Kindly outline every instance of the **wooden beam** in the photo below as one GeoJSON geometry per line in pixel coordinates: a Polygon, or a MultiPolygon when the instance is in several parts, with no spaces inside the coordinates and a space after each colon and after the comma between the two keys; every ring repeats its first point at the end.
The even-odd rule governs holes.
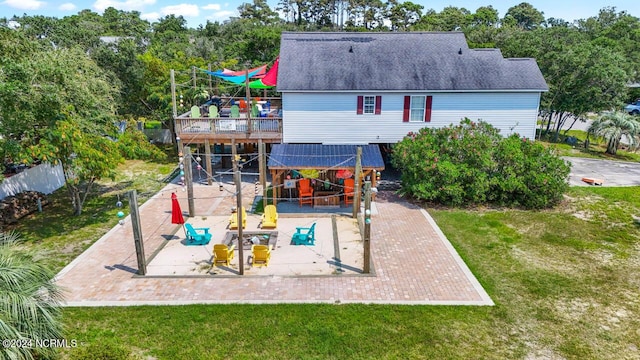
{"type": "Polygon", "coordinates": [[[356,165],[354,175],[355,173],[355,186],[354,190],[353,209],[352,216],[354,219],[357,218],[357,214],[360,208],[360,197],[361,175],[362,170],[361,165],[362,148],[358,146],[356,156],[356,165]]]}
{"type": "Polygon", "coordinates": [[[277,184],[276,171],[272,169],[271,171],[272,185],[272,197],[274,207],[277,203],[276,202],[276,186],[277,184]]]}
{"type": "Polygon", "coordinates": [[[370,264],[371,260],[370,255],[370,236],[371,232],[370,228],[371,218],[371,181],[366,181],[364,185],[365,197],[365,202],[364,206],[365,210],[364,223],[364,239],[363,243],[364,248],[363,251],[364,255],[363,264],[363,273],[367,274],[370,273],[370,264]]]}
{"type": "Polygon", "coordinates": [[[213,176],[212,164],[211,147],[208,139],[205,139],[205,160],[206,164],[205,165],[207,176],[207,183],[210,187],[212,184],[212,174],[213,176]]]}
{"type": "Polygon", "coordinates": [[[194,218],[195,214],[195,210],[193,188],[192,164],[191,157],[191,150],[189,146],[184,146],[184,155],[183,159],[185,176],[185,181],[187,190],[188,202],[189,216],[194,218]]]}

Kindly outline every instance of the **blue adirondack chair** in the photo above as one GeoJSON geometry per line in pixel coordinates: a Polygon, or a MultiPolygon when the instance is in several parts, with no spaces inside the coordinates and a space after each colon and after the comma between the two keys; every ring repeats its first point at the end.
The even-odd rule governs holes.
{"type": "Polygon", "coordinates": [[[194,228],[191,224],[187,223],[183,226],[185,226],[186,236],[186,245],[207,245],[210,241],[212,236],[209,232],[209,228],[194,228]]]}
{"type": "Polygon", "coordinates": [[[296,233],[293,234],[292,241],[293,245],[315,245],[315,227],[316,223],[312,223],[311,227],[296,227],[296,233]]]}

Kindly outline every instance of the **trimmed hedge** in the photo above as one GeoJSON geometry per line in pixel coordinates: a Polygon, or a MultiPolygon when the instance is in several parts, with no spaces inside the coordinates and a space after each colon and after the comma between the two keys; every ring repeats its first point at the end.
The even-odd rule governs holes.
{"type": "Polygon", "coordinates": [[[410,132],[402,141],[395,145],[391,161],[402,173],[402,192],[418,199],[449,205],[473,205],[488,204],[535,209],[551,207],[559,203],[568,187],[569,164],[554,154],[553,150],[515,134],[505,138],[500,135],[499,131],[486,122],[475,122],[465,119],[459,125],[440,128],[422,128],[416,133],[410,132]]]}

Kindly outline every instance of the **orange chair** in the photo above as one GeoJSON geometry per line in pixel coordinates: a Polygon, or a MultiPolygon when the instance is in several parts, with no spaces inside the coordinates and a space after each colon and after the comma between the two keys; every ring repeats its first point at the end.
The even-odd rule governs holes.
{"type": "Polygon", "coordinates": [[[348,205],[353,203],[354,193],[354,183],[355,183],[354,179],[350,178],[344,180],[344,199],[345,205],[348,205]]]}
{"type": "Polygon", "coordinates": [[[309,179],[304,178],[299,180],[298,181],[299,201],[300,207],[304,204],[308,204],[313,205],[313,188],[311,188],[309,179]]]}

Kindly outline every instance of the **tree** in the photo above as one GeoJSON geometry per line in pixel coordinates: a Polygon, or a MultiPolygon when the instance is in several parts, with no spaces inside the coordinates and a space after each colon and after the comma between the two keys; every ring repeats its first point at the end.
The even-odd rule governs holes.
{"type": "Polygon", "coordinates": [[[461,8],[450,6],[444,8],[442,12],[438,13],[431,9],[422,17],[416,27],[416,29],[435,31],[458,31],[464,29],[471,23],[472,19],[471,13],[465,8],[461,8]]]}
{"type": "Polygon", "coordinates": [[[273,24],[279,22],[279,18],[277,13],[271,9],[265,0],[253,0],[253,4],[244,3],[238,7],[240,18],[250,20],[256,24],[264,25],[268,25],[273,24]]]}
{"type": "Polygon", "coordinates": [[[472,19],[470,11],[465,8],[461,8],[450,6],[443,9],[439,14],[443,22],[445,31],[458,31],[463,29],[469,25],[472,19]]]}
{"type": "Polygon", "coordinates": [[[498,11],[489,5],[490,6],[484,6],[477,9],[475,13],[471,17],[471,24],[474,26],[479,26],[494,27],[498,25],[499,21],[499,16],[498,11]]]}
{"type": "Polygon", "coordinates": [[[138,116],[146,114],[148,110],[144,104],[143,91],[143,65],[139,57],[144,51],[144,46],[139,45],[135,38],[121,38],[109,43],[102,43],[91,52],[91,56],[101,68],[115,75],[113,81],[117,80],[118,88],[120,89],[119,100],[117,103],[117,113],[138,116]]]}
{"type": "Polygon", "coordinates": [[[391,30],[396,31],[400,30],[405,31],[419,21],[422,15],[423,6],[419,4],[416,4],[410,1],[400,3],[396,0],[390,0],[388,4],[387,17],[391,23],[391,30]]]}
{"type": "Polygon", "coordinates": [[[79,215],[95,181],[103,177],[112,177],[115,168],[122,158],[115,143],[104,136],[118,137],[113,123],[116,118],[114,110],[117,88],[113,86],[108,73],[101,69],[80,49],[59,49],[31,53],[7,62],[0,61],[3,65],[0,74],[0,154],[5,161],[29,164],[39,161],[62,165],[74,213],[79,215]]]}
{"type": "Polygon", "coordinates": [[[53,281],[54,273],[40,263],[35,260],[34,255],[19,246],[19,237],[14,233],[0,233],[0,339],[27,339],[34,342],[33,347],[3,347],[0,351],[0,359],[19,359],[50,358],[55,355],[55,349],[50,347],[36,347],[34,341],[38,340],[62,338],[62,330],[60,305],[63,299],[61,290],[53,281]]]}
{"type": "Polygon", "coordinates": [[[540,26],[545,21],[544,13],[539,11],[530,4],[526,2],[524,2],[510,8],[509,8],[502,23],[508,24],[512,24],[526,30],[531,30],[540,26]]]}
{"type": "Polygon", "coordinates": [[[119,10],[109,6],[104,12],[102,16],[102,21],[105,27],[103,35],[118,36],[126,36],[138,38],[143,38],[147,36],[150,29],[150,25],[149,22],[140,18],[140,12],[136,11],[126,12],[128,11],[119,10]]]}
{"type": "Polygon", "coordinates": [[[83,120],[76,125],[83,131],[101,133],[97,129],[114,121],[114,109],[117,89],[113,85],[108,73],[101,69],[80,49],[59,49],[33,52],[3,64],[0,78],[0,145],[10,143],[14,146],[0,146],[0,156],[21,163],[31,163],[36,160],[26,151],[30,146],[37,145],[46,129],[70,115],[83,120]]]}
{"type": "Polygon", "coordinates": [[[383,27],[384,20],[385,4],[383,4],[381,0],[350,0],[347,8],[348,14],[348,19],[346,26],[352,30],[358,31],[378,29],[383,27]]]}
{"type": "Polygon", "coordinates": [[[588,132],[590,134],[603,137],[607,143],[606,154],[616,155],[622,136],[626,136],[630,143],[631,148],[638,147],[638,136],[640,136],[640,122],[633,116],[623,112],[605,112],[598,117],[589,127],[588,132]]]}
{"type": "Polygon", "coordinates": [[[640,42],[640,18],[635,17],[623,11],[618,13],[615,7],[607,7],[600,10],[596,17],[591,17],[585,20],[579,20],[577,23],[578,28],[584,32],[592,41],[595,44],[615,50],[625,54],[628,61],[625,64],[625,69],[629,75],[631,83],[640,81],[640,53],[636,45],[640,42]]]}
{"type": "Polygon", "coordinates": [[[547,126],[546,131],[550,130],[551,124],[555,124],[555,135],[557,140],[560,129],[569,118],[579,119],[586,118],[587,113],[604,111],[619,106],[625,97],[628,76],[624,69],[625,58],[622,54],[609,48],[598,46],[588,41],[584,34],[574,28],[564,27],[553,27],[551,28],[542,28],[531,31],[517,31],[497,44],[507,57],[531,57],[535,58],[549,87],[549,91],[543,94],[541,104],[541,111],[544,115],[547,126]]]}
{"type": "Polygon", "coordinates": [[[71,118],[69,120],[59,121],[53,127],[49,127],[45,132],[43,137],[38,144],[31,147],[32,157],[55,164],[61,164],[63,169],[66,187],[73,205],[74,215],[81,215],[83,206],[96,181],[106,177],[114,179],[116,174],[115,169],[123,160],[114,141],[102,135],[93,133],[87,133],[80,130],[77,119],[71,118]]]}

